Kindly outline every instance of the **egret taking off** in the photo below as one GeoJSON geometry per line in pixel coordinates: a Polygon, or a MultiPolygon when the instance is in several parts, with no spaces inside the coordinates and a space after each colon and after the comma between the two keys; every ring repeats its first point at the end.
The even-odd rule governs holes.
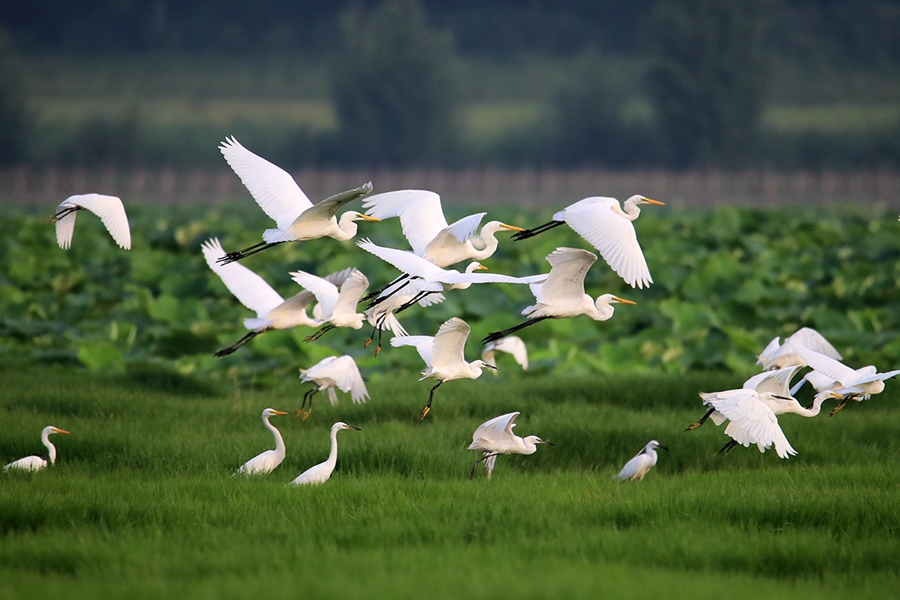
{"type": "Polygon", "coordinates": [[[420,420],[425,418],[430,410],[435,390],[445,382],[460,378],[477,379],[485,368],[495,369],[498,368],[481,360],[466,362],[464,355],[465,343],[470,331],[470,326],[461,318],[453,317],[442,324],[435,336],[416,336],[394,337],[391,341],[391,346],[414,346],[426,364],[421,380],[428,378],[437,379],[438,383],[432,387],[427,404],[423,410],[420,420]]]}
{"type": "Polygon", "coordinates": [[[293,280],[307,290],[313,293],[322,309],[320,320],[326,324],[315,333],[307,337],[304,341],[308,342],[316,340],[329,330],[336,328],[345,328],[360,329],[365,321],[365,314],[356,312],[356,307],[369,284],[368,280],[362,272],[354,269],[340,287],[327,280],[305,272],[299,271],[291,273],[293,280]]]}
{"type": "Polygon", "coordinates": [[[276,449],[266,451],[249,460],[241,466],[234,475],[259,475],[269,473],[281,464],[285,457],[286,451],[284,442],[282,436],[277,428],[272,425],[269,420],[271,416],[282,415],[286,415],[289,413],[269,408],[263,410],[261,415],[263,424],[272,434],[275,440],[276,445],[276,449]]]}
{"type": "Polygon", "coordinates": [[[537,444],[556,445],[533,435],[522,438],[513,434],[512,430],[515,425],[514,421],[520,413],[514,412],[494,418],[485,422],[477,428],[473,435],[473,440],[467,449],[481,451],[484,456],[475,461],[470,476],[470,480],[474,477],[478,463],[484,461],[486,477],[491,478],[497,456],[503,454],[520,454],[529,455],[536,452],[537,444]]]}
{"type": "Polygon", "coordinates": [[[57,208],[55,214],[49,217],[49,221],[56,223],[56,236],[60,248],[68,249],[71,245],[78,210],[87,210],[98,216],[117,244],[122,248],[127,250],[131,249],[131,237],[128,219],[121,200],[117,197],[93,193],[82,195],[73,195],[62,202],[57,208]]]}
{"type": "Polygon", "coordinates": [[[311,484],[316,485],[321,484],[329,479],[336,465],[338,450],[337,437],[338,431],[345,429],[360,430],[359,428],[347,424],[343,422],[337,422],[332,426],[330,434],[331,443],[331,447],[328,459],[324,462],[314,466],[305,471],[291,482],[289,485],[304,485],[311,484]]]}
{"type": "Polygon", "coordinates": [[[52,426],[48,426],[43,429],[41,433],[41,439],[42,443],[47,449],[47,458],[32,455],[26,457],[5,465],[4,470],[15,469],[34,471],[38,471],[43,469],[50,465],[54,464],[57,456],[56,446],[48,439],[51,434],[68,434],[71,432],[52,426]]]}
{"type": "Polygon", "coordinates": [[[334,195],[314,205],[286,171],[248,150],[231,137],[221,144],[220,149],[227,162],[240,178],[262,210],[277,223],[277,228],[264,230],[262,242],[239,251],[229,253],[219,261],[226,264],[241,259],[283,242],[296,242],[328,237],[343,241],[353,238],[357,232],[356,220],[377,221],[381,220],[355,211],[348,211],[338,220],[335,215],[346,204],[371,193],[373,188],[370,182],[358,188],[334,195]]]}
{"type": "Polygon", "coordinates": [[[482,354],[482,359],[489,364],[497,364],[495,356],[497,351],[499,351],[511,354],[517,363],[521,366],[524,371],[528,371],[529,361],[526,345],[522,339],[516,336],[508,336],[492,342],[488,342],[484,347],[482,354]]]}
{"type": "Polygon", "coordinates": [[[615,198],[605,197],[591,197],[581,200],[554,214],[552,222],[515,234],[512,239],[519,241],[536,235],[565,223],[598,250],[610,267],[627,283],[633,287],[642,288],[651,284],[652,280],[632,222],[640,215],[640,204],[664,205],[664,203],[638,195],[634,195],[625,201],[623,209],[615,198]]]}
{"type": "Polygon", "coordinates": [[[304,394],[301,407],[296,416],[302,416],[304,421],[310,415],[313,396],[320,391],[327,390],[330,402],[333,406],[338,404],[338,399],[335,388],[351,395],[352,402],[356,404],[365,403],[369,397],[365,383],[353,358],[348,355],[327,357],[308,369],[301,369],[300,382],[311,382],[315,385],[304,394]]]}
{"type": "Polygon", "coordinates": [[[658,458],[656,448],[667,450],[669,449],[661,445],[655,440],[651,440],[635,457],[628,461],[622,469],[614,478],[620,480],[640,481],[656,465],[658,458]]]}
{"type": "Polygon", "coordinates": [[[591,266],[597,259],[596,255],[586,250],[569,248],[558,248],[546,257],[551,266],[551,270],[544,283],[531,283],[530,288],[536,299],[536,304],[525,308],[521,313],[529,318],[525,322],[505,330],[491,333],[482,340],[485,343],[496,341],[510,334],[548,318],[561,318],[586,315],[597,321],[606,321],[614,315],[614,303],[635,304],[635,302],[609,294],[600,295],[595,302],[584,290],[584,277],[591,266]]]}

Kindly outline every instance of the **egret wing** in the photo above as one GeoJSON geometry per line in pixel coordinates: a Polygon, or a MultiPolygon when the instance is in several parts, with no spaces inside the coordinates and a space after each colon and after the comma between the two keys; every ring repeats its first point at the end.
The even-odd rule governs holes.
{"type": "Polygon", "coordinates": [[[540,290],[540,301],[549,304],[558,299],[566,299],[579,298],[584,295],[584,278],[591,266],[597,259],[596,255],[585,250],[570,248],[558,248],[546,258],[551,265],[551,270],[540,290]]]}
{"type": "Polygon", "coordinates": [[[368,280],[364,274],[359,270],[355,270],[344,282],[341,286],[333,311],[336,313],[354,313],[362,295],[364,294],[369,284],[368,280]]]}
{"type": "Polygon", "coordinates": [[[799,330],[789,337],[786,342],[790,341],[836,360],[841,360],[842,356],[827,339],[818,332],[812,328],[804,327],[799,330]]]}
{"type": "Polygon", "coordinates": [[[206,261],[211,270],[218,276],[229,290],[245,307],[256,312],[260,319],[273,309],[284,302],[284,298],[258,275],[238,262],[232,262],[224,265],[217,261],[227,254],[216,237],[204,242],[201,247],[206,261]]]}
{"type": "Polygon", "coordinates": [[[477,213],[463,218],[457,221],[438,232],[434,238],[426,245],[427,251],[422,253],[430,255],[439,254],[440,249],[445,246],[457,247],[476,234],[477,229],[486,213],[477,213]]]}
{"type": "Polygon", "coordinates": [[[525,370],[527,370],[529,363],[527,349],[523,340],[516,336],[508,336],[491,343],[494,344],[494,348],[511,354],[517,363],[525,370]]]}
{"type": "Polygon", "coordinates": [[[780,348],[780,337],[774,337],[758,356],[757,364],[760,365],[764,368],[768,368],[769,364],[769,361],[774,353],[780,348]]]}
{"type": "MultiPolygon", "coordinates": [[[[62,204],[68,203],[76,205],[88,210],[98,216],[117,244],[122,248],[127,250],[131,248],[131,237],[128,219],[121,201],[118,197],[98,194],[73,195],[62,204]]],[[[74,212],[72,216],[71,225],[63,225],[63,233],[68,235],[68,243],[65,248],[71,243],[72,233],[74,226],[74,212]]],[[[62,218],[57,224],[57,237],[62,247],[62,241],[59,229],[59,223],[66,220],[62,218]]]]}
{"type": "Polygon", "coordinates": [[[369,182],[360,187],[339,193],[329,197],[317,203],[302,213],[304,220],[308,219],[313,220],[317,219],[326,220],[332,217],[344,206],[352,201],[370,194],[373,189],[373,183],[369,182]]]}
{"type": "Polygon", "coordinates": [[[496,417],[485,422],[477,428],[473,434],[473,442],[468,449],[478,449],[478,441],[483,441],[491,444],[504,445],[514,442],[515,436],[512,431],[515,425],[514,421],[521,412],[513,412],[496,417]]]}
{"type": "Polygon", "coordinates": [[[305,289],[313,293],[322,310],[321,315],[316,318],[326,321],[332,317],[339,295],[338,288],[332,283],[324,279],[303,271],[291,272],[292,279],[305,289]]]}
{"type": "Polygon", "coordinates": [[[748,389],[755,390],[759,393],[769,393],[780,396],[790,396],[790,383],[797,371],[803,367],[803,365],[792,365],[794,366],[785,367],[772,371],[767,371],[753,376],[744,383],[743,388],[748,389]]]}
{"type": "Polygon", "coordinates": [[[434,370],[441,370],[448,366],[454,366],[465,362],[464,351],[466,340],[470,332],[470,326],[462,319],[458,317],[453,317],[442,324],[434,338],[431,365],[434,370]]]}
{"type": "Polygon", "coordinates": [[[358,246],[394,266],[405,273],[431,281],[440,281],[447,271],[422,258],[417,254],[407,251],[379,246],[366,239],[356,242],[358,246]]]}
{"type": "Polygon", "coordinates": [[[857,376],[855,370],[847,366],[832,358],[803,346],[797,345],[795,349],[798,355],[802,357],[805,362],[816,371],[844,385],[848,385],[848,382],[853,381],[857,376]]]}
{"type": "MultiPolygon", "coordinates": [[[[78,211],[75,210],[68,213],[63,218],[58,218],[55,222],[55,228],[58,245],[62,249],[70,249],[72,241],[76,219],[78,211]]],[[[67,208],[75,207],[68,199],[59,204],[56,210],[57,213],[67,208]]]]}
{"type": "Polygon", "coordinates": [[[366,215],[383,219],[399,216],[403,233],[416,254],[422,255],[428,245],[448,224],[444,216],[439,195],[430,191],[409,189],[383,193],[370,196],[363,201],[363,206],[368,209],[366,215]]]}
{"type": "Polygon", "coordinates": [[[710,400],[710,404],[730,421],[724,432],[745,447],[754,442],[762,452],[774,444],[778,457],[785,458],[796,453],[782,432],[775,414],[767,405],[758,400],[758,396],[751,390],[734,390],[729,393],[725,392],[718,394],[715,398],[710,400]]]}
{"type": "Polygon", "coordinates": [[[404,336],[402,337],[393,337],[390,341],[391,345],[395,347],[408,346],[414,346],[429,369],[432,365],[432,358],[434,337],[430,336],[404,336]]]}

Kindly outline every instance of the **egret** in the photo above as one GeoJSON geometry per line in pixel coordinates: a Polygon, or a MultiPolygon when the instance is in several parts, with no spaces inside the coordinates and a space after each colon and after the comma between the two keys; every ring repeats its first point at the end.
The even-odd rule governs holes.
{"type": "Polygon", "coordinates": [[[536,452],[537,444],[556,445],[534,435],[523,437],[516,436],[512,431],[516,424],[514,422],[521,412],[514,412],[497,417],[485,422],[476,429],[473,435],[473,440],[468,449],[482,452],[483,456],[474,462],[470,476],[470,480],[474,478],[479,462],[484,462],[486,477],[490,479],[493,471],[497,456],[503,454],[518,454],[529,455],[536,452]]]}
{"type": "Polygon", "coordinates": [[[361,430],[358,428],[347,424],[343,422],[336,422],[332,427],[330,432],[331,444],[330,452],[327,460],[308,469],[292,481],[289,485],[304,485],[311,484],[316,485],[321,484],[329,479],[336,465],[338,451],[337,434],[341,429],[361,430]]]}
{"type": "Polygon", "coordinates": [[[365,403],[369,396],[365,383],[353,358],[348,355],[327,357],[308,369],[300,369],[300,376],[301,382],[313,382],[315,386],[304,394],[300,410],[296,413],[298,417],[302,415],[305,421],[311,412],[312,397],[321,390],[327,390],[330,402],[333,406],[338,404],[338,399],[335,388],[339,389],[345,393],[350,393],[354,404],[365,403]]]}
{"type": "Polygon", "coordinates": [[[548,318],[559,318],[572,317],[584,314],[598,321],[605,321],[611,318],[614,312],[613,304],[620,303],[633,305],[636,303],[610,294],[601,295],[595,301],[584,292],[584,278],[591,265],[597,260],[597,256],[587,250],[568,248],[558,248],[546,257],[551,266],[551,270],[544,283],[531,283],[530,288],[536,299],[536,304],[525,308],[521,313],[528,317],[527,321],[505,330],[491,333],[481,341],[487,343],[498,340],[510,334],[548,318]]]}
{"type": "Polygon", "coordinates": [[[590,197],[579,201],[554,214],[552,221],[532,229],[517,233],[512,237],[516,241],[529,238],[565,223],[598,250],[610,267],[627,283],[633,287],[642,288],[651,284],[652,279],[632,222],[638,218],[641,212],[638,205],[643,204],[664,205],[664,203],[638,195],[634,195],[625,201],[623,209],[615,198],[607,197],[590,197]]]}
{"type": "Polygon", "coordinates": [[[229,253],[219,261],[227,263],[239,260],[283,242],[306,241],[323,237],[329,237],[342,241],[352,239],[357,233],[356,220],[377,221],[381,220],[355,211],[348,211],[338,220],[335,215],[347,203],[372,193],[371,181],[358,188],[334,195],[314,205],[287,172],[243,147],[235,138],[226,138],[219,148],[228,163],[240,178],[262,210],[276,222],[277,228],[264,230],[262,242],[239,251],[229,253]]]}
{"type": "Polygon", "coordinates": [[[40,456],[29,456],[5,465],[4,470],[15,469],[31,471],[38,471],[45,468],[49,465],[55,464],[57,453],[55,445],[49,440],[49,436],[53,434],[68,434],[71,432],[52,426],[46,426],[41,433],[41,439],[42,443],[47,449],[48,453],[46,459],[40,456]]]}
{"type": "Polygon", "coordinates": [[[430,410],[434,394],[437,388],[447,381],[464,378],[477,379],[485,368],[496,369],[498,368],[479,359],[471,362],[466,361],[464,355],[465,342],[470,332],[470,326],[461,318],[453,317],[442,324],[435,336],[415,336],[395,337],[391,339],[391,346],[414,346],[426,364],[426,368],[420,381],[430,377],[439,381],[432,387],[427,404],[423,410],[420,420],[424,419],[430,410]]]}
{"type": "Polygon", "coordinates": [[[276,449],[266,451],[249,460],[240,467],[234,475],[260,475],[269,473],[281,464],[285,457],[286,451],[284,442],[279,430],[270,423],[270,417],[280,415],[286,415],[289,413],[269,408],[262,410],[261,416],[263,424],[272,434],[275,440],[276,445],[276,449]]]}
{"type": "MultiPolygon", "coordinates": [[[[322,324],[320,320],[307,314],[307,308],[316,298],[312,292],[305,290],[286,300],[254,272],[238,263],[221,264],[219,260],[226,254],[218,239],[214,238],[202,243],[202,250],[207,263],[212,271],[218,275],[229,290],[245,307],[256,312],[258,317],[244,319],[244,326],[251,331],[233,345],[217,352],[214,356],[221,357],[231,354],[255,337],[267,331],[287,329],[298,326],[317,327],[322,324]]],[[[329,275],[324,279],[335,285],[342,285],[353,270],[352,267],[329,275]]]]}
{"type": "Polygon", "coordinates": [[[482,359],[490,364],[496,364],[495,355],[496,351],[501,351],[511,354],[517,363],[521,366],[524,371],[528,371],[529,362],[527,348],[523,340],[516,336],[509,336],[492,342],[488,342],[485,346],[482,353],[482,359]]]}
{"type": "Polygon", "coordinates": [[[356,307],[369,282],[363,273],[354,269],[339,288],[335,284],[317,276],[301,271],[291,273],[293,280],[300,285],[314,294],[319,304],[322,308],[321,321],[327,323],[315,333],[305,338],[306,342],[314,341],[333,328],[347,328],[360,329],[365,319],[365,314],[356,312],[356,307]]]}
{"type": "Polygon", "coordinates": [[[785,339],[784,344],[780,344],[780,337],[774,338],[758,357],[757,364],[762,366],[764,370],[789,366],[805,363],[796,351],[795,346],[799,345],[837,360],[842,360],[841,355],[825,337],[812,328],[804,327],[785,339]]]}
{"type": "Polygon", "coordinates": [[[73,195],[62,202],[57,208],[55,214],[47,218],[56,224],[56,235],[59,246],[63,249],[70,248],[74,232],[76,217],[79,210],[88,210],[98,216],[119,247],[129,251],[131,247],[131,237],[128,219],[123,206],[121,199],[113,196],[92,193],[83,195],[73,195]]]}
{"type": "Polygon", "coordinates": [[[375,357],[379,355],[382,345],[382,332],[387,329],[397,336],[409,335],[395,314],[403,308],[410,306],[414,303],[418,303],[421,307],[426,307],[443,302],[445,298],[442,293],[430,293],[419,297],[427,285],[420,280],[410,280],[396,284],[396,288],[384,293],[385,295],[366,309],[365,314],[368,322],[374,330],[363,346],[367,347],[373,340],[377,331],[378,339],[375,351],[375,357]]]}
{"type": "Polygon", "coordinates": [[[668,448],[659,444],[656,440],[651,440],[637,455],[627,462],[620,472],[614,478],[621,480],[639,481],[657,464],[658,456],[656,450],[657,448],[669,451],[668,448]]]}

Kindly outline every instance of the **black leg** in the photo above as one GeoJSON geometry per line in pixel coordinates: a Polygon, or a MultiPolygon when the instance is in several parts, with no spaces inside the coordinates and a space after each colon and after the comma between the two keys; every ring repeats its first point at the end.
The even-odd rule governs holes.
{"type": "Polygon", "coordinates": [[[551,221],[540,226],[513,234],[512,238],[514,241],[518,241],[529,238],[564,224],[564,221],[551,221]]]}
{"type": "Polygon", "coordinates": [[[328,331],[335,328],[335,326],[329,323],[320,328],[318,331],[311,335],[306,337],[303,341],[306,342],[310,342],[314,341],[318,339],[328,331]]]}
{"type": "Polygon", "coordinates": [[[215,353],[215,357],[221,357],[229,355],[233,353],[256,336],[262,333],[264,331],[251,331],[233,345],[227,348],[221,350],[215,353]]]}
{"type": "Polygon", "coordinates": [[[699,421],[694,423],[690,425],[684,430],[685,432],[693,430],[701,426],[710,416],[715,410],[715,408],[710,408],[699,421]]]}
{"type": "Polygon", "coordinates": [[[303,397],[300,410],[297,411],[295,418],[302,417],[302,421],[305,421],[309,416],[311,412],[312,399],[315,394],[319,391],[317,386],[314,383],[314,387],[306,392],[303,397]]]}
{"type": "Polygon", "coordinates": [[[510,334],[532,325],[546,319],[551,318],[547,316],[544,316],[531,319],[513,327],[500,331],[491,333],[482,340],[483,344],[500,339],[510,334]]]}
{"type": "Polygon", "coordinates": [[[400,283],[411,277],[411,274],[404,273],[388,284],[380,289],[371,292],[362,297],[359,301],[365,301],[374,299],[378,299],[370,304],[369,308],[376,305],[396,292],[403,287],[399,286],[383,298],[378,298],[379,295],[396,284],[400,283]]]}
{"type": "Polygon", "coordinates": [[[475,461],[472,470],[470,474],[470,482],[474,478],[477,468],[478,464],[493,456],[496,456],[500,453],[485,453],[482,457],[475,461]]]}
{"type": "Polygon", "coordinates": [[[732,439],[727,443],[720,449],[719,453],[723,453],[728,452],[739,443],[737,441],[732,439]]]}
{"type": "Polygon", "coordinates": [[[269,243],[265,242],[261,242],[254,245],[238,251],[228,253],[224,256],[219,258],[217,262],[224,265],[237,261],[282,243],[282,242],[269,243]]]}
{"type": "Polygon", "coordinates": [[[437,292],[428,291],[420,292],[410,300],[402,305],[394,311],[395,314],[403,311],[412,306],[425,297],[429,295],[437,292]]]}
{"type": "Polygon", "coordinates": [[[68,215],[79,210],[83,208],[79,206],[70,206],[63,209],[51,216],[46,219],[50,222],[53,223],[62,219],[68,215]]]}
{"type": "Polygon", "coordinates": [[[431,390],[429,397],[428,402],[422,413],[421,418],[420,416],[420,421],[424,419],[430,411],[433,399],[434,394],[437,388],[442,385],[443,381],[439,381],[431,390]]]}

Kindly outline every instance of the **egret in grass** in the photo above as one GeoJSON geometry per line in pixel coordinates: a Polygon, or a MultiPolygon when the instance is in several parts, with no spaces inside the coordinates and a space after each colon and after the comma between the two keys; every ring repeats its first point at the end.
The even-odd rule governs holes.
{"type": "Polygon", "coordinates": [[[113,196],[92,193],[71,196],[59,204],[54,215],[47,217],[51,222],[55,222],[57,242],[62,249],[70,248],[72,241],[77,213],[81,210],[87,210],[98,216],[119,247],[127,250],[131,249],[131,237],[128,219],[122,202],[120,198],[113,196]]]}
{"type": "Polygon", "coordinates": [[[620,303],[635,305],[635,302],[609,294],[600,295],[595,302],[584,290],[584,278],[591,265],[597,260],[597,256],[586,250],[570,248],[558,248],[546,257],[551,266],[551,270],[544,283],[531,283],[530,288],[536,299],[536,304],[525,308],[522,312],[529,320],[510,328],[489,334],[482,341],[487,344],[548,318],[562,318],[586,315],[597,321],[606,321],[614,315],[613,304],[620,303]]]}
{"type": "Polygon", "coordinates": [[[656,450],[657,448],[669,451],[668,448],[659,444],[657,440],[651,440],[635,457],[628,461],[622,469],[614,478],[620,480],[640,481],[657,464],[658,458],[656,450]]]}
{"type": "Polygon", "coordinates": [[[529,362],[527,348],[524,341],[517,336],[511,335],[492,342],[488,342],[484,347],[482,354],[482,359],[489,364],[497,364],[496,355],[497,351],[508,353],[513,356],[514,360],[521,366],[524,371],[528,371],[529,362]]]}
{"type": "Polygon", "coordinates": [[[478,427],[473,434],[473,440],[467,449],[481,451],[484,455],[474,462],[470,476],[470,480],[474,478],[479,462],[484,462],[486,478],[491,479],[497,456],[503,454],[520,454],[529,455],[535,453],[538,444],[556,445],[533,435],[522,437],[517,436],[511,431],[515,425],[514,421],[521,412],[512,412],[489,420],[478,427]]]}
{"type": "Polygon", "coordinates": [[[338,452],[338,448],[337,437],[338,431],[346,429],[357,430],[361,429],[342,422],[336,422],[332,427],[330,432],[331,446],[330,452],[327,460],[308,469],[292,481],[289,485],[306,485],[311,484],[316,485],[321,484],[329,479],[336,465],[338,452]]]}
{"type": "Polygon", "coordinates": [[[664,205],[664,203],[638,195],[634,195],[624,202],[624,209],[614,197],[591,197],[578,201],[553,215],[553,220],[538,227],[517,233],[512,237],[516,241],[529,238],[561,225],[566,224],[598,250],[610,267],[627,283],[633,287],[642,288],[651,285],[652,279],[632,222],[640,216],[640,204],[664,205]]]}
{"type": "Polygon", "coordinates": [[[495,369],[498,368],[480,359],[470,362],[466,361],[464,355],[465,343],[470,331],[470,326],[461,318],[453,317],[442,324],[435,336],[415,336],[395,337],[391,339],[391,346],[414,346],[426,364],[426,368],[420,381],[430,377],[439,381],[431,388],[427,404],[422,412],[420,420],[424,418],[430,411],[435,391],[445,382],[461,378],[478,379],[484,368],[495,369]]]}
{"type": "MultiPolygon", "coordinates": [[[[217,352],[214,356],[221,357],[231,354],[255,337],[267,331],[287,329],[298,326],[317,327],[323,323],[315,316],[309,316],[306,308],[317,299],[312,292],[304,290],[286,300],[258,275],[249,269],[238,263],[221,264],[219,260],[226,254],[218,239],[214,238],[202,243],[202,250],[206,261],[211,270],[218,275],[227,288],[245,307],[256,312],[258,317],[244,319],[244,326],[250,331],[233,345],[217,352]]],[[[326,276],[325,280],[335,285],[342,285],[354,269],[350,268],[326,276]]]]}
{"type": "Polygon", "coordinates": [[[327,280],[303,271],[291,272],[293,280],[307,290],[313,293],[322,309],[320,321],[325,323],[317,332],[307,337],[304,341],[308,342],[316,340],[329,330],[336,328],[345,328],[360,329],[365,319],[365,314],[356,312],[356,306],[369,284],[368,280],[364,274],[358,270],[354,269],[340,287],[327,280]]]}
{"type": "Polygon", "coordinates": [[[240,467],[234,475],[260,475],[269,473],[281,464],[285,457],[286,451],[285,445],[280,431],[269,422],[270,417],[280,415],[286,415],[289,413],[269,408],[262,410],[261,416],[263,424],[272,434],[275,440],[276,445],[276,449],[266,451],[249,460],[240,467]]]}
{"type": "Polygon", "coordinates": [[[345,393],[350,393],[354,404],[365,403],[369,396],[365,383],[353,358],[348,355],[326,357],[308,369],[300,369],[300,376],[301,382],[311,382],[315,385],[304,394],[303,401],[301,407],[296,416],[302,416],[305,422],[311,412],[312,399],[315,394],[326,389],[332,406],[338,404],[338,399],[335,389],[339,389],[345,393]]]}
{"type": "Polygon", "coordinates": [[[296,242],[328,237],[343,241],[351,239],[357,234],[357,220],[377,221],[381,220],[355,211],[345,212],[338,221],[336,214],[343,206],[372,192],[371,182],[358,188],[334,195],[314,205],[286,171],[248,150],[233,137],[226,139],[220,146],[220,150],[231,167],[240,178],[262,210],[276,222],[277,227],[264,230],[262,242],[239,251],[229,253],[219,261],[227,263],[239,260],[284,242],[296,242]]]}
{"type": "Polygon", "coordinates": [[[47,450],[47,457],[38,456],[34,455],[25,457],[4,466],[4,470],[15,469],[19,470],[38,471],[43,469],[50,465],[55,464],[57,453],[55,445],[50,441],[49,436],[53,434],[68,434],[71,432],[52,426],[46,426],[41,433],[41,441],[47,450]]]}

